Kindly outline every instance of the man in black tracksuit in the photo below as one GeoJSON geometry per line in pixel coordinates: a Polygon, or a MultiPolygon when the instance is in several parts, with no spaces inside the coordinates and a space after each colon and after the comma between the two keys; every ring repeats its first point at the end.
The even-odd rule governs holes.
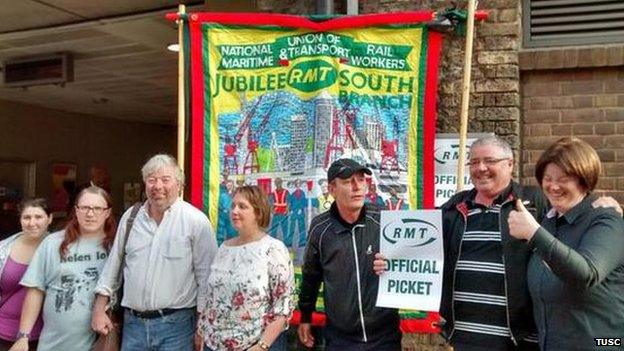
{"type": "Polygon", "coordinates": [[[366,174],[372,174],[369,169],[350,159],[341,159],[334,162],[328,170],[329,191],[335,200],[330,210],[314,218],[311,222],[299,296],[299,308],[301,312],[301,324],[298,331],[300,342],[311,348],[314,343],[310,325],[311,315],[314,310],[320,286],[323,282],[325,311],[327,318],[324,334],[327,343],[326,350],[357,351],[397,351],[401,349],[401,334],[399,330],[399,318],[397,309],[381,308],[375,307],[378,285],[378,277],[373,270],[374,253],[379,252],[379,208],[364,204],[366,189],[366,174]]]}

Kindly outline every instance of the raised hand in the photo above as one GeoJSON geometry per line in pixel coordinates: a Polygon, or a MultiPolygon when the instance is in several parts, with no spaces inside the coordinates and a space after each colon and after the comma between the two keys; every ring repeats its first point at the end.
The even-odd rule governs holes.
{"type": "Polygon", "coordinates": [[[510,235],[518,239],[530,240],[540,226],[524,205],[521,199],[517,199],[516,202],[515,209],[510,212],[508,220],[510,235]]]}

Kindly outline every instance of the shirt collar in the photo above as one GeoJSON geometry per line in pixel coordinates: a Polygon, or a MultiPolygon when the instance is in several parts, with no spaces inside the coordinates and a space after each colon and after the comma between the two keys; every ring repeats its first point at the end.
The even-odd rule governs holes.
{"type": "MultiPolygon", "coordinates": [[[[585,212],[591,209],[591,203],[597,198],[593,195],[587,195],[582,201],[575,206],[560,217],[564,218],[568,224],[572,224],[579,217],[585,212]]],[[[558,213],[555,208],[551,208],[547,214],[547,218],[553,218],[557,217],[558,213]]]]}
{"type": "MultiPolygon", "coordinates": [[[[509,200],[513,197],[512,193],[513,191],[512,180],[508,185],[493,201],[492,205],[500,205],[509,200]]],[[[476,189],[473,188],[473,190],[467,200],[468,204],[472,208],[478,205],[475,201],[477,193],[476,189]]]]}
{"type": "MultiPolygon", "coordinates": [[[[182,201],[183,201],[181,197],[178,197],[171,206],[164,211],[165,216],[169,212],[174,211],[181,206],[182,201]]],[[[145,215],[149,217],[149,200],[146,200],[142,206],[145,213],[145,215]]]]}

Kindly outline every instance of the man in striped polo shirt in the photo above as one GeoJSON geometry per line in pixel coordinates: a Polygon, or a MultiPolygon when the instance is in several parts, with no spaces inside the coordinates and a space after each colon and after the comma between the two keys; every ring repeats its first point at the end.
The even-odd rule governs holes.
{"type": "Polygon", "coordinates": [[[470,174],[474,189],[458,193],[443,206],[444,246],[445,250],[444,283],[440,313],[446,321],[444,331],[457,351],[537,350],[536,333],[532,315],[532,307],[526,283],[526,263],[530,253],[525,245],[509,235],[507,220],[516,198],[521,198],[539,222],[547,209],[547,201],[536,187],[522,186],[512,180],[514,160],[510,145],[494,136],[477,139],[471,146],[469,163],[470,174]]]}
{"type": "MultiPolygon", "coordinates": [[[[475,141],[470,147],[470,174],[474,189],[458,193],[442,206],[445,263],[440,313],[445,320],[443,332],[453,345],[455,351],[484,351],[539,350],[531,300],[527,287],[526,272],[530,252],[525,244],[509,235],[508,218],[516,199],[521,199],[525,206],[539,222],[547,211],[548,203],[538,187],[522,186],[512,180],[514,162],[512,148],[503,140],[492,135],[475,141]]],[[[613,207],[622,213],[618,203],[612,197],[601,197],[593,203],[594,207],[613,207]]],[[[374,265],[375,273],[380,274],[386,269],[383,255],[377,253],[374,265]]]]}

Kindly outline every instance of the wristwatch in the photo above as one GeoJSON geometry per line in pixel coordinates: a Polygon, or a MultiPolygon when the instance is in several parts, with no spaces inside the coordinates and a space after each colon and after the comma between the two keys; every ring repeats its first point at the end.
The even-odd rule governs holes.
{"type": "Polygon", "coordinates": [[[261,340],[259,341],[258,342],[258,346],[263,350],[268,351],[270,349],[270,345],[269,345],[262,340],[261,340]]]}
{"type": "Polygon", "coordinates": [[[29,339],[30,335],[30,333],[28,332],[18,331],[17,336],[16,334],[16,339],[20,339],[25,338],[29,339]]]}

